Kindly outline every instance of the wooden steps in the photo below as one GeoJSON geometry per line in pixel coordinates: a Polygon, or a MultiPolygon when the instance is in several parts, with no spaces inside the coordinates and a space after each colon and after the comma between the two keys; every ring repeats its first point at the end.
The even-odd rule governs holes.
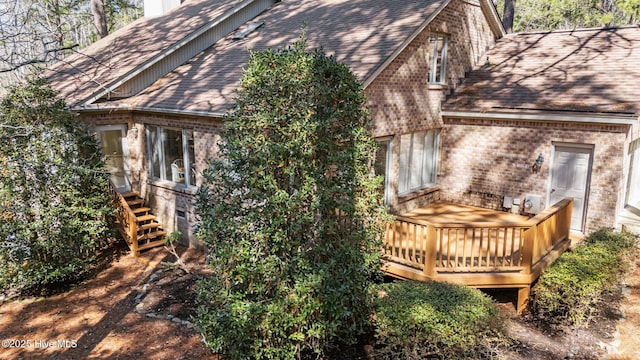
{"type": "Polygon", "coordinates": [[[134,198],[136,199],[127,200],[127,204],[128,203],[130,207],[141,206],[144,204],[144,200],[139,198],[134,198]]]}
{"type": "Polygon", "coordinates": [[[138,251],[142,251],[156,247],[160,246],[164,246],[164,239],[160,240],[158,240],[151,242],[147,243],[143,245],[138,248],[138,251]]]}
{"type": "Polygon", "coordinates": [[[152,208],[145,206],[145,200],[140,197],[139,193],[134,191],[122,193],[112,190],[114,197],[114,201],[117,205],[118,209],[117,219],[119,224],[119,229],[134,255],[138,256],[141,251],[164,245],[165,237],[167,233],[152,212],[152,208]]]}
{"type": "Polygon", "coordinates": [[[139,243],[141,241],[146,241],[155,239],[159,239],[164,241],[164,237],[167,233],[164,231],[155,231],[153,232],[149,232],[139,236],[138,239],[139,243]]]}

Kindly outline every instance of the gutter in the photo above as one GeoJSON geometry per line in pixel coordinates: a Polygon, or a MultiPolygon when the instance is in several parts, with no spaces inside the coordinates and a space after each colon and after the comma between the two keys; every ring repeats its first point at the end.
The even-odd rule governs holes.
{"type": "Polygon", "coordinates": [[[225,113],[204,111],[200,110],[182,110],[162,108],[142,107],[135,107],[128,104],[112,105],[102,106],[95,104],[91,105],[87,105],[77,106],[70,109],[71,111],[82,112],[111,112],[120,111],[137,112],[157,114],[163,114],[205,117],[218,119],[222,120],[226,115],[225,113]]]}
{"type": "Polygon", "coordinates": [[[569,122],[574,123],[600,124],[613,125],[635,125],[638,121],[638,116],[632,114],[626,115],[621,114],[593,113],[574,113],[547,111],[524,111],[520,112],[494,111],[469,111],[447,110],[442,110],[440,115],[444,118],[466,118],[500,120],[525,121],[569,122]]]}

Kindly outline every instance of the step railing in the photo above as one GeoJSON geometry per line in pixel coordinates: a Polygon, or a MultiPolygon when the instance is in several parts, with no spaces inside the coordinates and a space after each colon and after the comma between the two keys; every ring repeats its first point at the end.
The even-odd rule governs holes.
{"type": "Polygon", "coordinates": [[[137,240],[138,230],[136,216],[121,193],[117,190],[113,183],[110,180],[110,187],[112,196],[113,204],[116,209],[116,219],[120,225],[120,231],[135,257],[138,256],[138,238],[137,240]]]}
{"type": "Polygon", "coordinates": [[[515,272],[530,273],[533,266],[561,241],[568,239],[573,199],[566,198],[527,221],[520,223],[448,223],[438,224],[403,216],[397,216],[395,222],[387,226],[383,250],[386,260],[421,270],[427,277],[433,277],[439,272],[515,272]]]}

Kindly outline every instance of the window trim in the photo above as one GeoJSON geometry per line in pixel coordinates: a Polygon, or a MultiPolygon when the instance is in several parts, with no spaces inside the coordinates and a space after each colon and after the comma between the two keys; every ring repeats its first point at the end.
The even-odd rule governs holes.
{"type": "MultiPolygon", "coordinates": [[[[189,145],[188,132],[191,131],[193,137],[193,130],[189,129],[173,127],[168,127],[151,124],[145,124],[145,133],[147,145],[148,174],[150,179],[164,181],[183,187],[196,187],[198,184],[191,184],[191,170],[187,173],[186,169],[191,169],[195,170],[195,160],[192,165],[189,155],[189,145]],[[185,171],[183,183],[171,181],[172,179],[165,178],[167,173],[166,156],[162,138],[163,130],[181,131],[182,141],[182,158],[185,171]],[[159,154],[159,170],[160,174],[154,174],[153,157],[154,151],[159,154]],[[155,144],[151,144],[150,135],[153,130],[157,140],[155,144]]],[[[194,149],[194,159],[195,157],[195,147],[194,149]]]]}
{"type": "Polygon", "coordinates": [[[431,85],[441,85],[446,84],[446,69],[449,37],[445,34],[439,33],[434,33],[429,36],[429,43],[430,47],[433,43],[434,38],[436,46],[432,46],[429,56],[429,70],[427,76],[428,77],[427,82],[431,85]],[[438,47],[437,45],[440,40],[442,41],[442,48],[440,73],[438,74],[440,77],[440,81],[437,81],[437,77],[436,73],[438,62],[438,47]]]}
{"type": "Polygon", "coordinates": [[[400,144],[399,155],[402,159],[402,137],[409,134],[411,137],[408,153],[407,166],[403,170],[401,159],[398,164],[398,196],[402,197],[436,185],[437,181],[439,151],[440,139],[440,129],[431,129],[427,130],[417,131],[410,133],[404,134],[400,136],[400,144]],[[410,187],[411,177],[410,179],[411,166],[414,162],[412,157],[414,153],[414,147],[416,134],[423,133],[423,150],[421,154],[420,165],[421,166],[420,173],[421,180],[417,187],[410,187]],[[432,172],[428,173],[428,177],[433,181],[425,181],[425,163],[427,159],[425,155],[430,155],[432,157],[433,165],[432,172]],[[426,139],[429,133],[433,133],[434,138],[432,147],[426,148],[426,139]]]}

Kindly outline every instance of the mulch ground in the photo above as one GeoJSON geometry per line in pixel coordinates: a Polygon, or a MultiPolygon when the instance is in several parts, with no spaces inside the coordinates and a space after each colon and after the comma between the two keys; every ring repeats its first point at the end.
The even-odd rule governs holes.
{"type": "Polygon", "coordinates": [[[120,246],[111,249],[103,260],[105,266],[92,277],[69,289],[56,295],[7,300],[0,306],[0,359],[212,359],[216,358],[202,342],[199,334],[190,322],[194,313],[196,276],[207,270],[203,255],[193,250],[188,250],[181,256],[188,264],[191,275],[179,269],[164,269],[162,262],[176,260],[161,247],[146,252],[139,259],[127,254],[126,247],[120,246]]]}

